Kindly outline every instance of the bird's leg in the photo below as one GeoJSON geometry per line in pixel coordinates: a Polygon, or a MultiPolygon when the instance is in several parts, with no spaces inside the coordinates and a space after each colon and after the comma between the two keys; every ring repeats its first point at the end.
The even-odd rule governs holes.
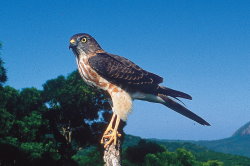
{"type": "Polygon", "coordinates": [[[105,132],[104,133],[103,138],[102,136],[101,144],[105,143],[104,147],[105,148],[111,143],[114,141],[114,145],[116,145],[117,140],[117,136],[120,137],[121,137],[121,134],[118,133],[118,128],[120,121],[120,120],[119,116],[118,116],[114,114],[113,114],[112,118],[105,132]],[[115,118],[116,117],[115,123],[115,127],[113,129],[113,122],[115,118]],[[105,142],[104,141],[107,139],[107,141],[105,142]]]}
{"type": "Polygon", "coordinates": [[[113,122],[115,118],[115,114],[113,113],[112,117],[109,124],[104,133],[101,141],[101,144],[103,144],[103,140],[104,136],[108,134],[113,131],[113,127],[112,129],[113,125],[113,122]]]}

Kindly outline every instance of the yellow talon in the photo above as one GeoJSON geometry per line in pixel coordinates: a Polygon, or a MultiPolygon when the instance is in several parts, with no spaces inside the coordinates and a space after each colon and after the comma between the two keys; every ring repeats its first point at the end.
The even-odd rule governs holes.
{"type": "Polygon", "coordinates": [[[104,148],[108,147],[106,146],[112,143],[113,141],[115,146],[117,142],[117,137],[121,137],[122,135],[120,133],[116,132],[111,132],[113,133],[105,135],[102,137],[101,144],[104,144],[104,148]]]}
{"type": "Polygon", "coordinates": [[[105,131],[101,140],[101,144],[104,144],[104,148],[105,148],[113,142],[115,146],[117,142],[117,137],[121,137],[122,135],[117,131],[118,129],[119,124],[120,120],[120,119],[117,115],[115,123],[115,127],[113,129],[113,122],[115,118],[116,115],[113,114],[112,118],[106,130],[105,131]]]}

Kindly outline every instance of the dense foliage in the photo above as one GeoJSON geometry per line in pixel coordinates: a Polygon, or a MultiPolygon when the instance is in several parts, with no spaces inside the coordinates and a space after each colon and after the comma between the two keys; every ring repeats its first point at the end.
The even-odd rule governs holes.
{"type": "Polygon", "coordinates": [[[71,158],[81,149],[93,145],[99,145],[99,141],[103,132],[105,125],[110,117],[110,106],[107,100],[108,97],[98,91],[92,89],[84,84],[77,72],[72,72],[68,77],[60,76],[58,78],[47,81],[43,86],[43,90],[39,90],[35,88],[25,88],[21,90],[17,90],[9,86],[0,86],[0,165],[42,165],[46,164],[61,165],[77,165],[78,158],[71,158]]]}
{"type": "MultiPolygon", "coordinates": [[[[194,155],[194,154],[187,150],[179,147],[176,151],[172,152],[168,151],[164,146],[148,141],[140,139],[137,145],[124,148],[123,152],[123,156],[122,165],[125,166],[224,166],[223,162],[215,160],[202,161],[198,161],[194,155]]],[[[79,151],[75,156],[74,154],[73,159],[77,161],[79,165],[84,165],[91,166],[95,165],[99,166],[103,165],[100,151],[97,148],[93,147],[89,148],[79,151]]]]}
{"type": "Polygon", "coordinates": [[[141,139],[138,143],[137,145],[126,147],[124,153],[125,159],[124,157],[123,164],[126,166],[139,166],[143,165],[148,166],[223,166],[223,162],[215,160],[201,161],[197,160],[194,154],[191,152],[183,148],[179,148],[172,152],[168,151],[166,147],[162,145],[155,143],[154,142],[141,139]]]}
{"type": "MultiPolygon", "coordinates": [[[[0,85],[1,87],[3,83],[6,82],[7,79],[6,70],[4,67],[4,63],[2,59],[0,57],[0,85]]],[[[0,51],[2,46],[0,42],[0,51]]]]}
{"type": "MultiPolygon", "coordinates": [[[[223,162],[225,166],[250,166],[250,158],[245,157],[241,156],[238,156],[230,154],[215,152],[204,147],[193,143],[182,141],[175,142],[173,141],[163,140],[159,140],[153,139],[155,140],[149,140],[164,146],[170,151],[174,151],[178,149],[178,148],[182,148],[187,149],[193,153],[197,160],[202,161],[214,160],[218,160],[223,162]]],[[[138,138],[135,138],[136,142],[137,142],[138,138]]]]}

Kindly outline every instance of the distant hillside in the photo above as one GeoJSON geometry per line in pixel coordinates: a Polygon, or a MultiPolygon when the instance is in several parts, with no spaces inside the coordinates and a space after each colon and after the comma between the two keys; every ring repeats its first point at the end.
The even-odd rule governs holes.
{"type": "MultiPolygon", "coordinates": [[[[169,140],[149,139],[145,139],[165,146],[169,151],[174,151],[179,148],[184,148],[192,152],[198,160],[202,161],[213,160],[219,160],[224,162],[225,166],[250,166],[250,121],[248,123],[239,128],[231,137],[219,140],[207,141],[191,141],[169,140]],[[247,157],[241,157],[245,155],[247,157]],[[234,156],[239,155],[241,156],[234,156]]],[[[124,145],[125,148],[129,146],[135,146],[142,138],[133,136],[129,135],[128,134],[125,138],[124,145]]]]}
{"type": "MultiPolygon", "coordinates": [[[[228,154],[221,153],[219,152],[215,152],[207,148],[200,145],[189,142],[177,141],[164,140],[154,139],[145,139],[145,140],[157,143],[158,144],[165,146],[169,151],[174,151],[179,148],[183,148],[188,150],[192,152],[195,155],[196,159],[200,161],[217,160],[224,162],[225,166],[250,166],[250,158],[228,154]]],[[[125,148],[129,146],[136,146],[141,139],[142,138],[129,135],[126,135],[123,146],[123,148],[125,148]]]]}
{"type": "Polygon", "coordinates": [[[233,137],[236,136],[243,136],[250,135],[250,122],[247,123],[237,130],[233,135],[233,137]]]}
{"type": "Polygon", "coordinates": [[[209,149],[219,152],[234,154],[243,156],[250,157],[250,135],[247,135],[243,136],[234,136],[227,138],[219,140],[211,141],[202,141],[192,142],[198,145],[204,146],[208,148],[209,149]]]}
{"type": "Polygon", "coordinates": [[[248,122],[237,130],[231,137],[223,139],[210,141],[185,141],[161,140],[159,141],[168,142],[174,142],[185,143],[187,142],[198,145],[199,146],[205,147],[209,149],[214,151],[219,152],[230,154],[239,155],[243,156],[250,157],[250,122],[248,122]]]}
{"type": "Polygon", "coordinates": [[[199,145],[204,146],[212,150],[219,152],[227,153],[245,156],[248,157],[250,157],[250,122],[248,122],[248,123],[244,125],[235,132],[231,137],[219,140],[209,141],[197,141],[191,142],[199,145]]]}

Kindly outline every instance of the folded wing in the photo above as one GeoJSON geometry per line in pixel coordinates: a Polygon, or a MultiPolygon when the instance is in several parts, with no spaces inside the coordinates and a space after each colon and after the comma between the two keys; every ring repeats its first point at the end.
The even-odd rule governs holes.
{"type": "Polygon", "coordinates": [[[123,57],[106,53],[99,53],[89,59],[89,63],[92,68],[100,75],[108,81],[128,90],[135,90],[142,91],[148,93],[153,93],[157,88],[159,83],[163,82],[163,78],[159,76],[144,70],[132,62],[127,59],[123,57]]]}

